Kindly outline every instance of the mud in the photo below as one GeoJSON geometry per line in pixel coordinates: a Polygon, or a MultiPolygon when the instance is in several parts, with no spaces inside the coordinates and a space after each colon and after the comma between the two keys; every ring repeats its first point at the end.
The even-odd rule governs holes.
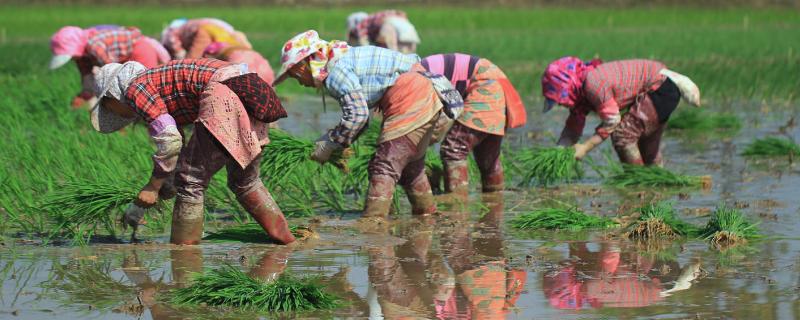
{"type": "MultiPolygon", "coordinates": [[[[336,310],[299,315],[311,318],[511,318],[515,319],[676,318],[792,319],[800,317],[800,229],[798,192],[800,168],[783,159],[749,160],[739,155],[745,144],[754,138],[781,132],[800,141],[800,129],[781,129],[789,118],[798,116],[798,107],[759,113],[758,103],[740,103],[735,112],[745,123],[743,130],[726,138],[667,131],[663,147],[667,167],[690,175],[709,175],[713,183],[708,190],[630,189],[608,189],[591,169],[579,184],[547,189],[519,188],[489,196],[479,195],[475,183],[467,203],[449,200],[438,215],[411,217],[407,201],[403,198],[400,214],[389,221],[359,221],[357,214],[329,215],[294,222],[313,223],[313,233],[319,237],[288,248],[265,244],[203,244],[195,247],[167,246],[168,235],[148,237],[146,244],[94,245],[87,247],[43,247],[7,236],[0,247],[0,318],[58,319],[292,318],[298,315],[255,314],[206,308],[179,308],[166,303],[169,290],[189,284],[192,273],[226,264],[237,265],[254,277],[269,279],[285,271],[298,275],[320,275],[327,289],[340,295],[348,303],[336,310]],[[560,202],[576,204],[586,212],[614,217],[654,200],[676,200],[675,206],[682,219],[701,226],[708,220],[710,209],[722,202],[738,206],[750,218],[757,222],[765,238],[732,247],[712,245],[701,240],[630,241],[611,232],[519,232],[508,227],[507,220],[534,207],[560,202]]],[[[289,102],[290,118],[280,126],[298,134],[307,134],[334,124],[339,115],[333,110],[322,114],[318,97],[299,97],[289,102]]],[[[532,117],[529,126],[512,132],[505,141],[513,148],[552,143],[544,131],[557,132],[567,113],[560,109],[545,117],[532,117]]],[[[604,164],[603,152],[616,159],[607,143],[592,154],[598,164],[604,164]]],[[[616,217],[622,223],[632,222],[631,216],[616,217]]]]}

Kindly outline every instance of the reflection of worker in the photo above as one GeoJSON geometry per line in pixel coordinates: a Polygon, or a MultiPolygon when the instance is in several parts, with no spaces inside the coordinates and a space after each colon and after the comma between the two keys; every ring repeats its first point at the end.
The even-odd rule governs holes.
{"type": "Polygon", "coordinates": [[[440,149],[445,171],[445,191],[463,195],[468,194],[468,157],[472,152],[481,175],[482,187],[483,192],[503,191],[504,183],[503,167],[500,159],[501,145],[506,129],[519,127],[525,124],[526,120],[525,108],[516,90],[501,69],[488,60],[480,57],[457,53],[434,55],[424,58],[420,65],[424,70],[447,77],[464,100],[464,110],[445,136],[440,149]]]}
{"type": "Polygon", "coordinates": [[[417,45],[421,42],[415,28],[409,21],[404,11],[394,10],[385,10],[368,15],[363,12],[357,12],[350,15],[347,20],[348,28],[348,43],[352,46],[359,46],[372,45],[382,47],[403,53],[416,53],[417,45]]]}
{"type": "Polygon", "coordinates": [[[634,255],[630,260],[626,259],[617,244],[603,242],[601,252],[592,252],[587,248],[586,243],[570,243],[570,257],[577,257],[577,260],[567,260],[556,275],[544,275],[543,284],[544,293],[553,307],[561,309],[574,309],[608,307],[642,307],[650,305],[663,299],[661,295],[663,276],[651,273],[656,263],[667,264],[670,270],[680,270],[676,261],[664,262],[638,255],[634,255]],[[591,277],[587,280],[579,279],[579,274],[585,274],[591,277]]]}
{"type": "Polygon", "coordinates": [[[649,60],[626,60],[601,63],[597,60],[586,63],[575,57],[564,57],[553,62],[548,66],[542,77],[542,88],[545,99],[545,113],[558,103],[571,111],[559,141],[560,145],[573,145],[575,149],[575,157],[580,159],[610,136],[621,162],[632,164],[661,165],[660,142],[667,120],[678,104],[682,96],[692,104],[699,105],[699,90],[688,78],[670,70],[661,62],[649,60]],[[594,135],[583,143],[577,143],[582,134],[587,114],[596,111],[602,122],[596,129],[594,135]]]}
{"type": "Polygon", "coordinates": [[[262,148],[268,141],[268,123],[287,116],[271,86],[253,73],[247,73],[244,66],[211,59],[188,59],[172,61],[160,67],[149,69],[135,62],[105,65],[97,75],[97,96],[102,99],[92,110],[91,116],[93,128],[103,133],[114,132],[140,118],[149,128],[151,139],[158,145],[153,159],[154,167],[149,181],[138,194],[136,205],[144,208],[153,206],[159,198],[159,192],[170,174],[175,173],[176,198],[173,212],[171,242],[175,244],[198,244],[202,237],[205,193],[212,176],[225,166],[228,173],[228,185],[242,205],[274,241],[285,245],[295,241],[283,214],[260,179],[259,168],[262,148]],[[195,128],[185,148],[179,128],[190,125],[195,128]]]}
{"type": "Polygon", "coordinates": [[[75,61],[81,76],[82,90],[72,101],[72,107],[80,107],[92,98],[94,85],[93,68],[102,66],[109,63],[123,63],[129,61],[136,61],[148,68],[167,62],[170,58],[166,50],[154,39],[142,35],[137,28],[124,28],[112,25],[100,25],[84,29],[73,26],[67,26],[62,28],[52,36],[50,45],[53,57],[50,63],[50,69],[55,69],[67,64],[71,59],[75,61]]]}

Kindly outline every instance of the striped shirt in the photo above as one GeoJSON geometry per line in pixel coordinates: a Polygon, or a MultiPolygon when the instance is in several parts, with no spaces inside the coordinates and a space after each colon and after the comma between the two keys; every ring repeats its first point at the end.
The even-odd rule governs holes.
{"type": "Polygon", "coordinates": [[[199,99],[206,86],[216,71],[221,68],[230,65],[229,63],[213,59],[188,59],[184,60],[174,60],[155,68],[150,69],[137,76],[132,80],[125,93],[126,102],[134,108],[136,113],[149,124],[163,114],[168,114],[173,117],[177,125],[182,125],[192,123],[197,119],[199,111],[199,99]]]}
{"type": "Polygon", "coordinates": [[[134,50],[134,45],[142,36],[139,30],[134,28],[122,30],[100,30],[88,39],[85,51],[86,55],[92,59],[95,65],[100,66],[110,63],[121,63],[129,60],[134,50]]]}
{"type": "Polygon", "coordinates": [[[429,56],[421,61],[421,65],[427,70],[432,73],[442,75],[449,79],[456,90],[460,93],[462,97],[466,97],[468,88],[470,83],[470,79],[473,75],[476,65],[481,57],[458,53],[451,54],[441,54],[429,56]]]}
{"type": "Polygon", "coordinates": [[[393,85],[399,75],[411,69],[413,65],[419,62],[419,57],[414,54],[403,54],[386,49],[370,46],[363,47],[352,47],[343,56],[328,63],[328,75],[324,82],[325,88],[330,95],[339,101],[343,114],[339,123],[330,133],[331,140],[346,146],[350,144],[368,121],[369,115],[369,108],[375,105],[383,96],[386,89],[393,85]]]}
{"type": "Polygon", "coordinates": [[[583,88],[585,105],[578,105],[571,111],[570,116],[567,120],[567,127],[575,133],[579,134],[583,131],[586,115],[591,111],[596,112],[603,122],[595,131],[602,138],[606,139],[621,121],[620,111],[628,108],[635,104],[637,97],[644,93],[658,89],[665,77],[658,72],[666,67],[663,63],[651,60],[636,59],[634,60],[623,60],[604,63],[588,73],[583,88]]]}

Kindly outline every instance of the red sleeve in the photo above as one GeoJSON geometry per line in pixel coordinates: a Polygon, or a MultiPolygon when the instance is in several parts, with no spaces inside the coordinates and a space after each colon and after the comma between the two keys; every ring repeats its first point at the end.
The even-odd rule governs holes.
{"type": "Polygon", "coordinates": [[[566,121],[565,128],[569,130],[576,135],[580,136],[583,132],[585,125],[587,113],[585,109],[580,107],[581,106],[577,106],[570,110],[570,114],[566,121]]]}

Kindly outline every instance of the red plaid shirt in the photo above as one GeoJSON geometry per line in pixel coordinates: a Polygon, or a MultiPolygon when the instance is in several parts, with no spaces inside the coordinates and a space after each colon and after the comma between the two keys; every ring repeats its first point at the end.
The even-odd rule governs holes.
{"type": "Polygon", "coordinates": [[[230,63],[214,59],[186,59],[184,60],[174,60],[155,68],[150,69],[139,75],[132,80],[125,93],[126,102],[133,107],[139,116],[149,123],[161,115],[167,113],[173,117],[178,125],[193,123],[197,118],[199,110],[199,99],[207,84],[213,75],[218,69],[230,65],[230,63]]]}
{"type": "Polygon", "coordinates": [[[96,65],[101,66],[110,63],[122,63],[129,60],[133,52],[134,45],[142,36],[139,30],[135,28],[131,28],[123,30],[109,30],[99,31],[88,39],[87,45],[85,50],[86,56],[92,59],[96,65]]]}

